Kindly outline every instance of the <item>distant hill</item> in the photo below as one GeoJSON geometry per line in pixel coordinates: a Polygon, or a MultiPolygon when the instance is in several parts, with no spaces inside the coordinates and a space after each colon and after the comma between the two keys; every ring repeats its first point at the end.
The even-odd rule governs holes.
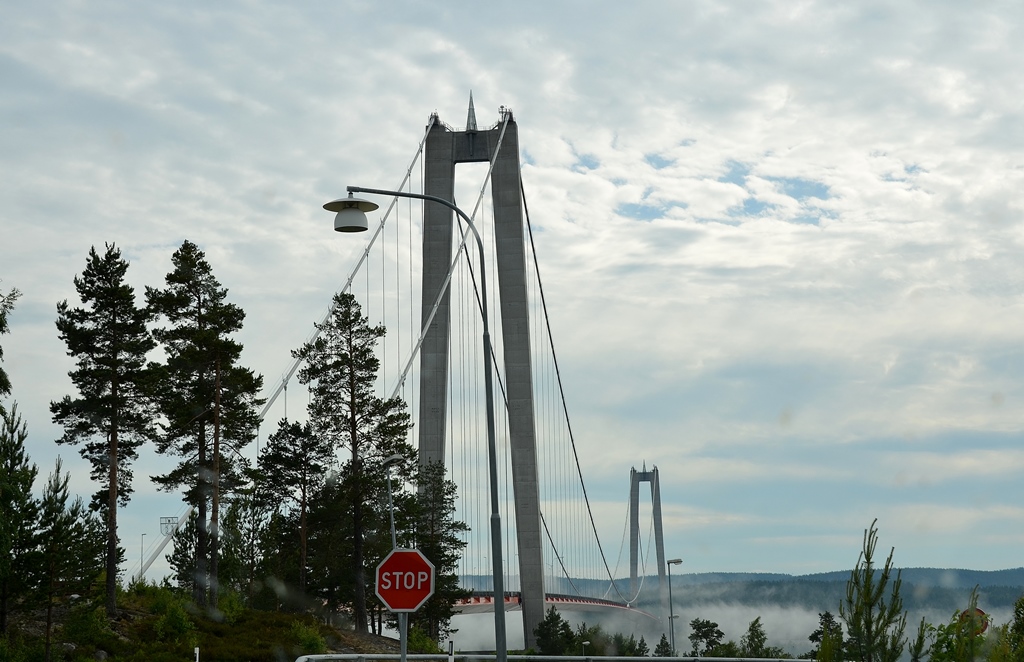
{"type": "MultiPolygon", "coordinates": [[[[767,606],[801,607],[817,611],[834,610],[844,596],[850,570],[796,576],[776,573],[705,573],[672,575],[676,600],[684,604],[730,604],[750,606],[767,606]]],[[[904,605],[911,610],[936,609],[945,612],[964,606],[971,590],[978,585],[982,604],[992,607],[1010,607],[1024,592],[1024,568],[990,571],[958,569],[908,568],[901,570],[904,605]]],[[[644,579],[645,590],[639,602],[657,601],[657,576],[651,576],[644,579]]],[[[629,582],[621,582],[620,591],[629,582]]]]}
{"type": "MultiPolygon", "coordinates": [[[[993,571],[983,571],[960,569],[906,568],[901,570],[902,582],[922,586],[949,588],[998,587],[1024,587],[1024,567],[993,571]]],[[[850,571],[836,571],[832,572],[798,576],[797,579],[828,581],[846,581],[849,577],[850,571]]]]}
{"type": "MultiPolygon", "coordinates": [[[[816,611],[835,610],[844,595],[850,570],[802,575],[791,575],[779,573],[710,573],[672,574],[675,601],[681,604],[731,604],[755,607],[770,605],[785,607],[800,607],[816,611]]],[[[902,594],[905,606],[912,610],[936,609],[943,612],[956,610],[965,604],[972,588],[978,585],[982,604],[988,607],[1010,607],[1024,592],[1024,567],[994,571],[981,571],[964,569],[902,568],[902,594]]],[[[643,577],[641,594],[635,604],[639,606],[660,604],[657,575],[643,577]]],[[[614,591],[609,591],[607,582],[574,578],[573,584],[585,595],[605,595],[610,599],[618,599],[614,591]]],[[[489,585],[489,576],[462,577],[463,585],[482,587],[489,585]]],[[[621,579],[616,582],[620,595],[631,594],[628,579],[621,579]]],[[[567,593],[576,593],[567,586],[562,589],[567,593]]],[[[548,587],[549,591],[558,592],[558,588],[548,587]]]]}

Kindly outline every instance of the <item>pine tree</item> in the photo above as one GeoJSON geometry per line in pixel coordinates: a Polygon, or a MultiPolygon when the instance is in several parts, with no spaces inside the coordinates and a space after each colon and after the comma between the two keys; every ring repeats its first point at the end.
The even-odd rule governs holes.
{"type": "Polygon", "coordinates": [[[34,529],[39,507],[31,492],[38,470],[35,464],[31,463],[25,447],[27,436],[27,426],[22,422],[15,403],[9,411],[0,410],[0,636],[7,634],[8,618],[14,601],[24,597],[28,587],[28,552],[34,547],[34,529]]]}
{"type": "Polygon", "coordinates": [[[173,577],[179,589],[194,594],[196,583],[195,566],[198,517],[193,509],[184,523],[172,533],[172,551],[165,556],[173,573],[173,577]]]}
{"type": "MultiPolygon", "coordinates": [[[[9,332],[8,316],[13,308],[15,302],[21,293],[17,289],[13,289],[6,294],[0,293],[0,336],[9,332]]],[[[0,364],[0,397],[10,395],[12,386],[8,376],[0,364]]],[[[0,363],[2,364],[4,355],[2,346],[0,346],[0,363]]],[[[5,410],[2,403],[0,401],[0,414],[5,410]]]]}
{"type": "Polygon", "coordinates": [[[236,493],[229,503],[221,528],[221,555],[219,577],[222,586],[229,586],[244,596],[250,607],[255,595],[260,569],[264,559],[262,543],[267,536],[271,517],[274,511],[273,498],[264,488],[258,472],[254,471],[250,484],[236,493]]]}
{"type": "Polygon", "coordinates": [[[79,497],[69,504],[69,474],[62,473],[62,462],[58,456],[54,471],[49,477],[43,493],[40,512],[36,572],[37,591],[44,600],[46,612],[45,643],[45,659],[50,660],[53,609],[57,599],[85,590],[102,572],[104,543],[102,525],[84,506],[79,497]]]}
{"type": "Polygon", "coordinates": [[[662,634],[661,638],[654,650],[653,655],[655,657],[675,657],[675,652],[672,648],[665,634],[662,634]]]}
{"type": "Polygon", "coordinates": [[[135,306],[134,289],[124,282],[128,264],[114,245],[108,243],[102,257],[91,247],[85,270],[73,282],[85,308],[71,308],[65,300],[58,304],[57,328],[68,349],[68,355],[76,358],[76,367],[69,375],[80,396],[74,399],[69,396],[50,404],[54,422],[63,425],[64,433],[57,443],[83,445],[79,453],[92,464],[91,476],[103,486],[93,498],[92,508],[105,511],[107,532],[106,567],[106,608],[108,616],[115,616],[118,562],[117,505],[126,505],[132,492],[130,464],[137,458],[137,447],[154,436],[153,417],[147,402],[152,380],[144,357],[156,346],[146,327],[148,312],[135,306]]]}
{"type": "Polygon", "coordinates": [[[534,631],[540,655],[565,655],[573,644],[573,633],[570,625],[552,605],[547,611],[544,618],[534,631]]]}
{"type": "Polygon", "coordinates": [[[894,549],[891,550],[880,574],[876,576],[874,555],[877,544],[877,532],[875,519],[869,529],[865,530],[862,550],[847,585],[845,600],[840,605],[840,616],[846,624],[848,633],[848,653],[861,662],[896,662],[901,656],[906,643],[905,632],[907,615],[903,608],[900,595],[901,579],[899,570],[889,587],[893,568],[892,563],[894,549]]]}
{"type": "Polygon", "coordinates": [[[279,424],[278,431],[271,436],[259,459],[260,467],[267,489],[281,501],[294,501],[299,511],[299,545],[300,555],[298,585],[301,592],[306,590],[308,519],[309,502],[312,494],[322,486],[325,473],[333,454],[330,445],[312,433],[309,425],[282,420],[279,424]]]}
{"type": "Polygon", "coordinates": [[[263,401],[257,398],[263,381],[250,370],[237,365],[243,346],[229,337],[240,330],[245,316],[241,308],[226,301],[227,292],[214,276],[203,252],[194,244],[186,240],[172,256],[173,270],[165,276],[165,289],[146,288],[146,297],[150,311],[170,324],[153,332],[168,356],[161,370],[161,387],[157,393],[160,410],[167,422],[157,443],[158,452],[182,457],[180,464],[167,474],[152,477],[166,491],[187,487],[186,498],[197,510],[198,524],[194,572],[196,580],[193,596],[198,605],[206,604],[207,588],[214,608],[217,602],[218,529],[221,494],[240,484],[237,452],[253,439],[259,421],[255,408],[263,401]]]}
{"type": "Polygon", "coordinates": [[[691,633],[688,637],[693,646],[693,650],[691,654],[695,656],[707,655],[714,649],[721,644],[724,638],[724,634],[717,623],[706,619],[694,618],[690,623],[691,633]]]}
{"type": "Polygon", "coordinates": [[[373,477],[383,475],[382,460],[395,453],[410,455],[412,451],[404,440],[410,425],[404,403],[399,398],[383,399],[373,393],[379,362],[374,353],[377,342],[385,333],[383,326],[370,327],[353,295],[341,292],[334,297],[331,313],[323,324],[317,324],[320,336],[293,353],[306,362],[298,374],[300,383],[308,385],[310,390],[309,419],[313,434],[328,440],[336,448],[347,448],[351,455],[339,475],[342,496],[351,527],[352,554],[351,609],[356,630],[363,633],[368,630],[365,532],[373,502],[369,499],[368,486],[381,482],[373,477]]]}
{"type": "Polygon", "coordinates": [[[455,483],[446,479],[444,463],[432,462],[419,467],[416,513],[415,545],[435,566],[435,593],[412,617],[411,622],[423,629],[429,637],[436,641],[448,638],[451,632],[450,624],[452,617],[456,612],[455,603],[470,596],[471,592],[461,588],[457,571],[459,560],[466,545],[465,534],[470,528],[464,523],[455,519],[457,490],[455,483]]]}

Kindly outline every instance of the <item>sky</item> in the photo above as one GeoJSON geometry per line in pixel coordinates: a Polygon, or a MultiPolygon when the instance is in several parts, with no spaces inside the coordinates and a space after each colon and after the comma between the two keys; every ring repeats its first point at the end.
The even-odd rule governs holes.
{"type": "MultiPolygon", "coordinates": [[[[352,184],[385,188],[399,182],[433,112],[453,126],[464,126],[470,90],[481,127],[497,121],[499,105],[512,109],[518,124],[523,177],[570,415],[603,535],[617,548],[632,467],[659,466],[668,556],[685,559],[678,572],[820,572],[853,567],[865,528],[877,517],[881,548],[895,547],[896,565],[991,570],[1024,566],[1024,348],[1024,77],[1024,7],[1014,2],[582,2],[497,4],[464,2],[124,3],[100,2],[8,3],[0,32],[0,289],[22,291],[1,343],[16,402],[29,428],[31,454],[45,476],[59,453],[82,496],[96,489],[75,449],[56,446],[48,404],[71,392],[71,361],[55,331],[56,302],[76,299],[73,283],[91,247],[114,241],[131,263],[127,279],[138,291],[161,284],[173,251],[187,238],[202,247],[231,300],[246,310],[243,362],[274,384],[356,262],[364,244],[339,240],[321,206],[352,184]]],[[[145,451],[133,501],[120,518],[129,560],[158,538],[157,517],[181,514],[180,498],[157,491],[144,477],[168,461],[145,451]]]]}

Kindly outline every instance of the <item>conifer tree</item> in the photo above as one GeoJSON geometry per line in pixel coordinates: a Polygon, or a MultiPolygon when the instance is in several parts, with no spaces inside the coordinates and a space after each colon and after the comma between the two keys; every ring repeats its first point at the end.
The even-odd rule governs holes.
{"type": "Polygon", "coordinates": [[[76,359],[76,368],[68,374],[78,392],[78,398],[66,397],[50,404],[54,422],[63,425],[64,433],[57,443],[81,445],[80,454],[92,464],[91,476],[103,486],[93,498],[92,507],[105,512],[107,533],[106,564],[106,610],[109,617],[115,616],[118,562],[117,505],[126,505],[132,491],[130,465],[137,457],[137,447],[154,436],[153,416],[147,401],[151,385],[151,374],[146,365],[146,354],[156,346],[147,329],[148,312],[135,306],[135,290],[124,281],[128,263],[113,244],[108,244],[102,257],[91,247],[84,272],[73,281],[84,308],[71,308],[65,300],[58,304],[57,328],[70,356],[76,359]]]}
{"type": "Polygon", "coordinates": [[[36,587],[45,604],[46,615],[45,638],[45,659],[50,660],[51,634],[53,623],[53,609],[57,599],[85,590],[102,571],[104,541],[101,523],[85,508],[81,499],[77,498],[69,504],[68,484],[70,475],[62,472],[62,462],[58,456],[54,471],[49,477],[42,496],[39,521],[36,573],[36,587]]]}
{"type": "Polygon", "coordinates": [[[558,656],[567,654],[574,644],[574,636],[570,625],[561,615],[553,605],[547,611],[544,618],[534,631],[540,655],[558,656]]]}
{"type": "Polygon", "coordinates": [[[252,470],[250,483],[241,489],[231,498],[221,526],[221,557],[218,577],[222,586],[230,586],[244,597],[251,607],[256,591],[260,570],[265,557],[263,545],[269,531],[270,519],[274,512],[277,501],[265,488],[259,472],[252,470]]]}
{"type": "Polygon", "coordinates": [[[878,539],[875,519],[864,533],[863,547],[847,585],[845,599],[840,605],[840,616],[846,624],[848,635],[848,653],[861,662],[896,662],[900,658],[906,644],[905,631],[907,615],[903,608],[900,594],[901,578],[899,570],[891,584],[893,548],[889,554],[880,573],[875,566],[874,555],[878,539]]]}
{"type": "Polygon", "coordinates": [[[227,291],[215,278],[204,253],[193,242],[185,241],[172,257],[173,270],[165,276],[165,289],[146,288],[149,310],[170,325],[153,331],[167,355],[156,397],[166,422],[157,443],[157,452],[183,458],[175,469],[152,479],[167,491],[187,487],[186,498],[197,510],[198,523],[194,572],[196,578],[193,596],[198,605],[206,605],[207,595],[215,607],[217,599],[218,528],[221,494],[240,484],[237,452],[255,437],[262,377],[238,365],[243,347],[229,336],[241,330],[245,314],[239,307],[226,301],[227,291]]]}
{"type": "Polygon", "coordinates": [[[435,593],[412,617],[411,623],[417,625],[433,640],[440,641],[448,637],[451,631],[450,625],[457,601],[469,597],[472,593],[460,587],[457,571],[459,561],[466,543],[464,534],[470,529],[465,523],[455,519],[457,489],[454,482],[446,478],[444,463],[431,462],[419,467],[418,486],[416,509],[417,514],[414,545],[431,561],[435,569],[435,593]]]}
{"type": "Polygon", "coordinates": [[[39,506],[32,494],[32,488],[39,469],[31,462],[25,448],[27,429],[14,404],[9,411],[0,410],[0,636],[7,635],[8,619],[14,601],[24,596],[28,586],[28,552],[34,547],[34,529],[39,506]]]}
{"type": "Polygon", "coordinates": [[[333,455],[332,449],[322,438],[313,434],[309,425],[282,420],[276,433],[271,435],[259,459],[260,467],[267,489],[282,501],[294,501],[299,511],[299,548],[300,554],[298,584],[300,591],[306,591],[307,554],[307,532],[309,503],[313,493],[322,486],[327,467],[333,455]]]}
{"type": "Polygon", "coordinates": [[[321,335],[293,353],[306,362],[299,372],[299,381],[310,388],[309,420],[313,434],[325,439],[335,448],[349,449],[349,458],[339,474],[341,490],[339,494],[345,502],[351,529],[352,552],[351,609],[357,632],[368,632],[368,621],[365,540],[365,527],[373,503],[369,498],[372,486],[380,487],[383,459],[395,453],[410,456],[412,451],[404,440],[410,425],[405,405],[399,398],[383,399],[374,393],[379,362],[374,353],[376,345],[385,332],[383,326],[370,326],[353,295],[345,292],[334,296],[332,310],[325,322],[317,325],[321,335]]]}
{"type": "MultiPolygon", "coordinates": [[[[8,318],[9,314],[13,308],[15,302],[21,293],[17,289],[13,289],[6,294],[0,293],[0,336],[9,332],[9,327],[8,318]]],[[[0,397],[10,395],[12,386],[8,376],[2,365],[0,365],[0,397]]],[[[2,364],[4,355],[2,345],[0,345],[0,363],[2,364]]],[[[0,412],[4,412],[4,407],[2,402],[0,402],[0,412]]]]}
{"type": "Polygon", "coordinates": [[[653,652],[653,657],[675,657],[675,652],[672,648],[665,634],[663,633],[659,642],[653,652]]]}

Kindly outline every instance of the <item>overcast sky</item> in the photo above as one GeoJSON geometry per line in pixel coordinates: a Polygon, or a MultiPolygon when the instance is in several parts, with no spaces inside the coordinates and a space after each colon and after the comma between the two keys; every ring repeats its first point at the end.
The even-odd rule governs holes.
{"type": "MultiPolygon", "coordinates": [[[[495,3],[349,2],[269,3],[252,1],[207,3],[50,2],[8,4],[0,28],[0,288],[23,291],[0,343],[42,475],[61,454],[83,496],[96,489],[75,449],[58,447],[47,404],[71,392],[70,367],[54,325],[58,300],[76,301],[72,283],[91,246],[115,241],[131,262],[128,279],[138,289],[161,284],[173,251],[187,238],[205,250],[218,278],[247,314],[243,362],[274,383],[355,263],[363,244],[338,238],[321,203],[344,194],[345,184],[386,187],[399,183],[434,110],[450,125],[464,126],[470,89],[482,127],[498,121],[498,106],[511,107],[519,126],[524,183],[570,412],[588,481],[613,552],[618,548],[631,466],[658,465],[662,474],[668,556],[685,558],[680,572],[763,571],[800,574],[853,567],[864,528],[878,517],[882,547],[895,546],[897,565],[997,569],[1024,566],[1024,260],[1024,36],[1017,2],[545,2],[495,3]]],[[[180,513],[180,499],[154,491],[140,469],[133,503],[121,518],[129,559],[157,537],[156,517],[180,513]]],[[[143,468],[168,463],[144,454],[143,468]]]]}

